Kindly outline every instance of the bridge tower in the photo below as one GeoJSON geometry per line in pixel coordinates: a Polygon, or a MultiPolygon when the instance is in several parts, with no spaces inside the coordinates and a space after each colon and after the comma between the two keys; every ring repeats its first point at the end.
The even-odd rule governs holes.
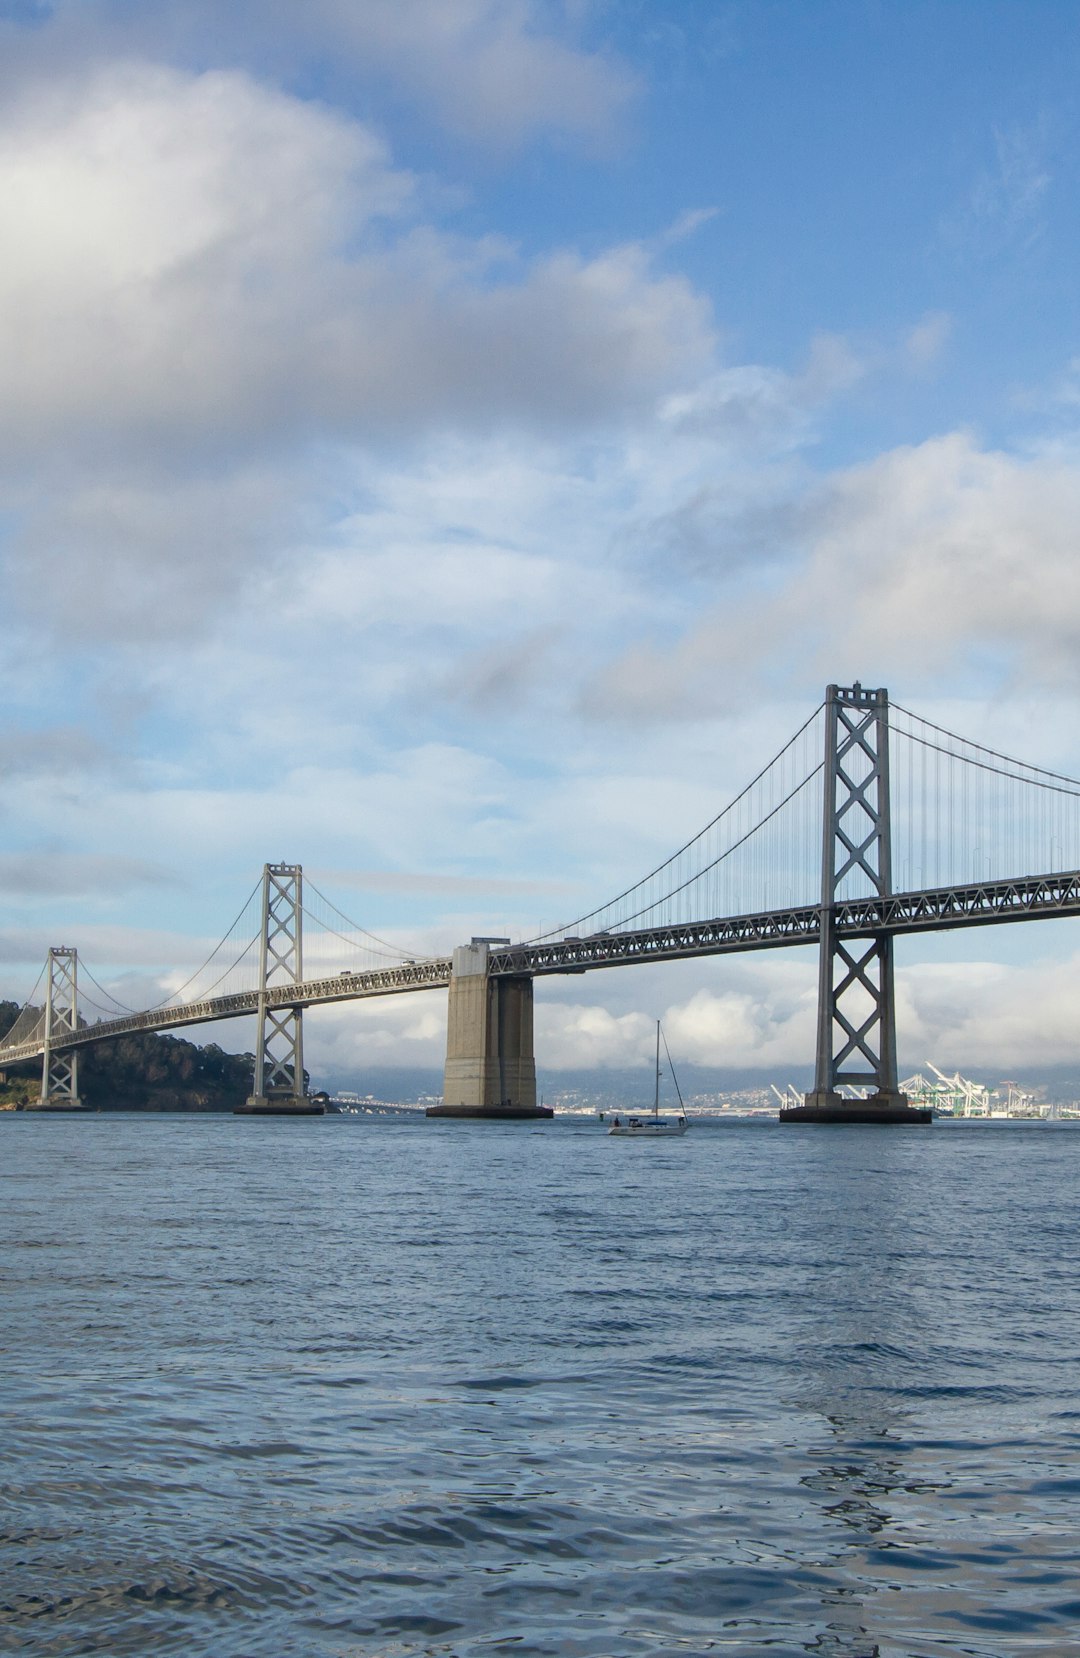
{"type": "Polygon", "coordinates": [[[474,938],[470,944],[454,950],[449,991],[447,1042],[443,1104],[428,1109],[427,1116],[508,1119],[551,1118],[553,1109],[537,1105],[533,1035],[533,978],[529,975],[494,975],[490,972],[489,945],[509,943],[506,939],[474,938]]]}
{"type": "Polygon", "coordinates": [[[77,950],[73,947],[51,947],[48,956],[48,976],[44,1019],[42,1081],[39,1101],[31,1109],[58,1111],[74,1111],[86,1109],[78,1094],[78,1050],[72,1046],[56,1046],[78,1030],[77,993],[77,950]]]}
{"type": "Polygon", "coordinates": [[[818,1015],[815,1084],[804,1105],[781,1109],[781,1121],[902,1123],[931,1121],[931,1112],[912,1107],[898,1088],[892,934],[881,932],[862,937],[837,936],[834,907],[842,900],[869,896],[886,897],[891,893],[891,862],[888,696],[885,689],[867,689],[857,682],[851,687],[828,686],[826,698],[822,878],[818,1015]],[[848,1098],[839,1091],[844,1086],[873,1090],[866,1098],[848,1098]]]}
{"type": "Polygon", "coordinates": [[[284,1115],[322,1115],[325,1106],[306,1095],[303,1064],[302,1007],[287,1001],[287,988],[302,980],[302,866],[281,863],[264,865],[260,943],[258,1021],[253,1094],[233,1114],[284,1115]]]}

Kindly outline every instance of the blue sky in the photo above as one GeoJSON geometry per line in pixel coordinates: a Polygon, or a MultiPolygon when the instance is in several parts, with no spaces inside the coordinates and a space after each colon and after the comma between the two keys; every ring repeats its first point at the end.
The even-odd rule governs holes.
{"type": "MultiPolygon", "coordinates": [[[[1080,331],[1077,306],[1080,12],[1068,3],[531,3],[527,0],[88,1],[0,6],[0,548],[5,576],[1,990],[25,995],[49,942],[77,943],[94,972],[136,998],[184,977],[231,919],[266,859],[299,860],[349,913],[415,951],[446,948],[480,930],[530,931],[603,901],[692,834],[801,722],[830,679],[885,683],[906,706],[1030,759],[1079,774],[1080,331]]],[[[783,1067],[811,1041],[814,962],[795,957],[595,976],[545,990],[537,1038],[546,1063],[625,1062],[663,1011],[690,1059],[783,1067]]],[[[902,947],[901,1047],[950,1065],[1071,1056],[1080,976],[1075,930],[1059,926],[902,947]]],[[[313,1065],[439,1062],[443,1013],[437,998],[313,1018],[307,1046],[313,1065]]]]}

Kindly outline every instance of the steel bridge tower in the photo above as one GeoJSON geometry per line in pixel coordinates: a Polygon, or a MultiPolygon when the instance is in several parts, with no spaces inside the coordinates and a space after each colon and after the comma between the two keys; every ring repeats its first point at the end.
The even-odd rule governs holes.
{"type": "Polygon", "coordinates": [[[258,1021],[253,1094],[233,1114],[286,1115],[322,1115],[326,1107],[306,1095],[303,1063],[302,1006],[287,1000],[288,988],[302,981],[302,866],[281,863],[264,865],[262,888],[262,914],[260,938],[258,1021]]]}
{"type": "Polygon", "coordinates": [[[889,896],[892,888],[890,812],[888,695],[885,689],[867,689],[857,682],[851,687],[828,686],[826,701],[819,985],[815,1084],[804,1105],[781,1109],[781,1121],[902,1123],[931,1121],[930,1111],[912,1107],[898,1088],[892,934],[884,932],[868,933],[865,938],[837,935],[835,905],[845,899],[889,896]],[[862,1098],[840,1093],[844,1088],[871,1090],[862,1098]]]}
{"type": "Polygon", "coordinates": [[[42,1082],[39,1101],[32,1109],[59,1111],[87,1110],[78,1094],[78,1049],[68,1046],[57,1049],[56,1045],[78,1031],[77,950],[73,947],[50,947],[48,955],[48,973],[43,1038],[42,1082]]]}

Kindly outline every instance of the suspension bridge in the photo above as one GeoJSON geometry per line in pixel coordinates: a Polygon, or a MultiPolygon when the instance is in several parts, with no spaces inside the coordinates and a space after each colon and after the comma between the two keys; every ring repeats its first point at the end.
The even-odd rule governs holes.
{"type": "Polygon", "coordinates": [[[415,960],[355,923],[304,878],[300,865],[270,864],[226,935],[195,974],[153,1008],[123,1008],[80,963],[75,946],[53,946],[34,989],[0,1045],[0,1066],[42,1058],[41,1110],[79,1110],[78,1053],[90,1042],[246,1016],[258,1022],[253,1094],[242,1109],[257,1114],[312,1114],[323,1108],[304,1093],[303,1011],[320,1004],[440,988],[449,989],[444,1099],[430,1115],[529,1117],[552,1114],[536,1104],[532,990],[536,978],[646,962],[812,944],[820,951],[815,1084],[802,1105],[782,1109],[783,1121],[929,1121],[929,1113],[910,1106],[897,1081],[893,948],[896,935],[1080,915],[1080,782],[972,742],[858,684],[828,687],[824,701],[736,798],[666,860],[605,904],[550,932],[521,942],[478,937],[447,955],[415,960]]]}

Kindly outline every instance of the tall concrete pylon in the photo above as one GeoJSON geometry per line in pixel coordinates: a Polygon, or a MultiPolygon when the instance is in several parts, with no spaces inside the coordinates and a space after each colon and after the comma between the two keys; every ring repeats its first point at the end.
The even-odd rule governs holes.
{"type": "Polygon", "coordinates": [[[302,981],[302,865],[265,864],[262,887],[262,921],[260,939],[258,1022],[253,1093],[233,1114],[269,1115],[324,1115],[323,1103],[306,1096],[303,1064],[302,1007],[270,994],[302,981]]]}
{"type": "Polygon", "coordinates": [[[504,939],[476,938],[453,952],[449,997],[443,1104],[427,1109],[428,1117],[508,1119],[551,1118],[553,1109],[537,1105],[533,1032],[533,978],[527,975],[501,976],[490,974],[489,945],[509,943],[504,939]]]}
{"type": "Polygon", "coordinates": [[[886,689],[867,689],[857,682],[851,687],[828,686],[826,701],[819,988],[815,1084],[802,1105],[780,1110],[781,1121],[826,1122],[919,1123],[931,1121],[930,1111],[912,1107],[898,1088],[892,934],[879,932],[860,938],[836,935],[835,904],[847,898],[889,896],[892,890],[888,699],[886,689]],[[845,1085],[873,1090],[865,1099],[852,1099],[839,1092],[845,1085]]]}

